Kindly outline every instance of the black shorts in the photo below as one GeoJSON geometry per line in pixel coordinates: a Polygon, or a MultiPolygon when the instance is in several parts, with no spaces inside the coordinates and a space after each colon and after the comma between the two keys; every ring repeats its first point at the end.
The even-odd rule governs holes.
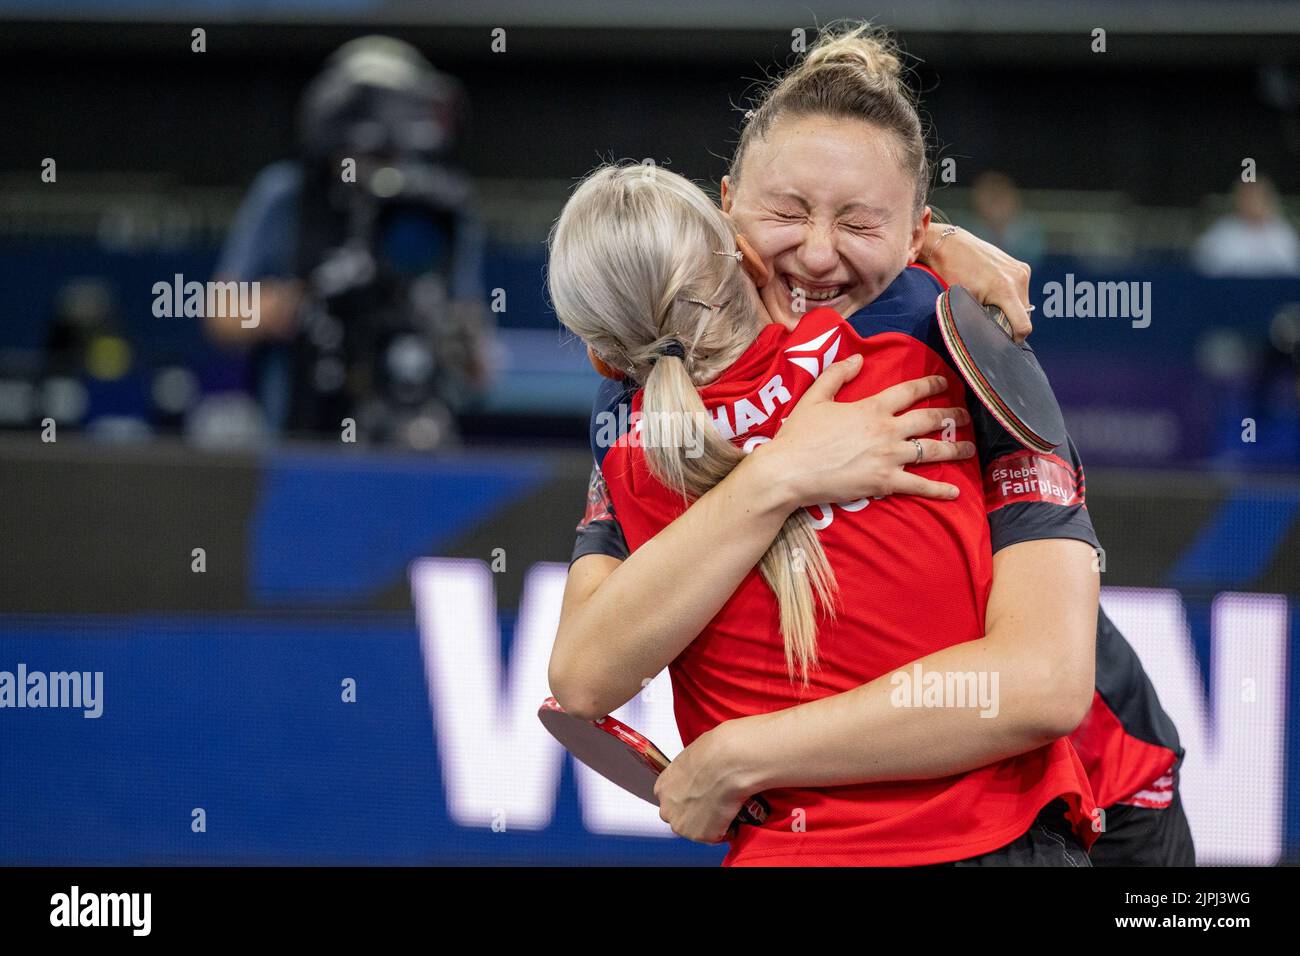
{"type": "Polygon", "coordinates": [[[1167,808],[1153,809],[1117,804],[1105,809],[1104,829],[1091,849],[1090,856],[1094,866],[1195,866],[1195,849],[1188,822],[1182,806],[1179,790],[1175,787],[1171,804],[1167,808]]]}
{"type": "Polygon", "coordinates": [[[1064,800],[1058,798],[1045,806],[1026,833],[1005,846],[985,854],[935,866],[952,867],[1030,866],[1035,867],[1088,867],[1092,865],[1065,817],[1069,807],[1064,800]]]}

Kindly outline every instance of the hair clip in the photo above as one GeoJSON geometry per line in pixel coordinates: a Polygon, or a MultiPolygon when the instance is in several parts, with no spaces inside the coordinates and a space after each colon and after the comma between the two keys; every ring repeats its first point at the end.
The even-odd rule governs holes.
{"type": "Polygon", "coordinates": [[[753,119],[755,115],[755,111],[752,109],[748,109],[744,114],[744,120],[747,122],[753,119]]]}
{"type": "Polygon", "coordinates": [[[701,300],[688,297],[683,297],[683,300],[711,310],[715,310],[721,307],[719,304],[711,304],[701,300]]]}
{"type": "Polygon", "coordinates": [[[741,262],[743,258],[743,253],[738,248],[735,252],[719,251],[713,251],[713,255],[725,256],[734,258],[737,263],[741,262]]]}

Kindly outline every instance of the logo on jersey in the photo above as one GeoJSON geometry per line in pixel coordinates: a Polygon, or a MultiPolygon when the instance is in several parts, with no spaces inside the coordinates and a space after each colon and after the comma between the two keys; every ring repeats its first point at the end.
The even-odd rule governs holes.
{"type": "MultiPolygon", "coordinates": [[[[709,412],[718,431],[727,440],[743,437],[768,422],[776,411],[792,401],[791,388],[798,388],[792,384],[788,389],[781,375],[777,373],[758,390],[756,400],[743,398],[733,403],[718,405],[709,412]]],[[[789,362],[815,379],[834,361],[841,343],[840,328],[834,327],[815,338],[786,348],[789,362]]]]}
{"type": "Polygon", "coordinates": [[[1065,506],[1085,504],[1084,486],[1082,471],[1058,456],[1025,450],[997,458],[986,467],[984,478],[986,509],[990,513],[1010,504],[1028,502],[1042,502],[1065,506]]]}
{"type": "Polygon", "coordinates": [[[577,531],[581,531],[593,522],[614,521],[612,502],[606,483],[600,468],[597,466],[592,468],[587,494],[587,503],[584,515],[577,527],[577,531]]]}
{"type": "Polygon", "coordinates": [[[767,422],[777,410],[792,401],[791,392],[786,388],[780,375],[775,375],[758,390],[756,402],[747,397],[730,404],[720,404],[709,412],[714,426],[721,435],[728,440],[739,438],[767,422]]]}
{"type": "Polygon", "coordinates": [[[1120,804],[1150,809],[1162,809],[1171,806],[1176,785],[1174,771],[1172,770],[1158,778],[1147,787],[1137,792],[1128,798],[1116,802],[1120,804]]]}
{"type": "Polygon", "coordinates": [[[790,354],[789,362],[799,368],[807,372],[815,379],[832,364],[838,352],[841,341],[839,328],[833,328],[814,339],[788,347],[784,351],[790,354]]]}

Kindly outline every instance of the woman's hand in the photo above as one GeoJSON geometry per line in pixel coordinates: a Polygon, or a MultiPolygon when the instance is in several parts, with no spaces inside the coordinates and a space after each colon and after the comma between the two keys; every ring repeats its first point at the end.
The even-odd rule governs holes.
{"type": "Polygon", "coordinates": [[[855,402],[841,403],[834,400],[841,386],[855,377],[862,367],[862,356],[854,355],[830,366],[802,396],[773,441],[758,446],[750,457],[766,469],[771,481],[782,483],[793,508],[901,493],[948,500],[958,496],[958,487],[904,470],[917,462],[916,437],[920,444],[922,463],[967,459],[975,454],[973,442],[926,439],[917,437],[970,423],[969,411],[960,407],[915,409],[899,414],[921,400],[942,392],[947,385],[941,375],[911,380],[890,387],[873,396],[855,402]]]}
{"type": "Polygon", "coordinates": [[[1022,341],[1033,331],[1028,311],[1031,267],[963,229],[958,229],[944,237],[944,229],[955,228],[942,223],[932,222],[922,247],[921,259],[947,282],[964,286],[984,305],[994,305],[1002,309],[1011,324],[1015,340],[1022,341]]]}
{"type": "Polygon", "coordinates": [[[679,835],[696,842],[714,844],[724,841],[742,805],[749,796],[736,782],[737,775],[731,772],[734,758],[729,725],[736,722],[724,722],[696,739],[660,774],[654,790],[660,804],[660,816],[679,835]]]}

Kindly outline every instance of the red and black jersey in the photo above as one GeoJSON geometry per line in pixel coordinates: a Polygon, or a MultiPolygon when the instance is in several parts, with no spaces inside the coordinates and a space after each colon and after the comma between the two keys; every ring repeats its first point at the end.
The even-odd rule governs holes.
{"type": "MultiPolygon", "coordinates": [[[[1171,795],[1172,774],[1183,754],[1175,727],[1163,710],[1134,650],[1103,612],[1099,613],[1096,670],[1097,691],[1089,715],[1070,738],[1086,768],[1099,807],[1125,802],[1147,807],[1167,805],[1171,795]]],[[[1079,538],[1096,544],[1084,505],[1084,475],[1072,442],[1048,456],[1026,451],[1009,436],[984,408],[969,400],[984,479],[984,494],[993,551],[1021,541],[1057,537],[1079,538]]],[[[587,513],[579,526],[572,559],[594,552],[622,559],[630,552],[600,469],[608,446],[608,423],[627,420],[632,396],[620,383],[604,381],[592,417],[592,445],[595,456],[587,513]]],[[[934,323],[917,319],[933,312],[933,300],[942,285],[927,269],[913,267],[905,271],[877,300],[849,320],[859,334],[903,328],[950,364],[934,323]]],[[[951,382],[957,377],[948,369],[944,370],[951,382]]]]}

